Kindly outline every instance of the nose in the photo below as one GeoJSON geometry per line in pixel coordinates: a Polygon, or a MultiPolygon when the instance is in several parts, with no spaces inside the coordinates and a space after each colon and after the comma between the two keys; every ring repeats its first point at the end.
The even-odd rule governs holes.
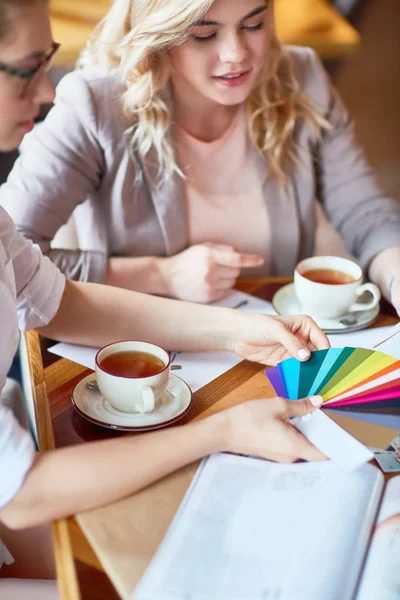
{"type": "Polygon", "coordinates": [[[233,32],[226,35],[222,41],[221,44],[219,53],[221,62],[225,63],[238,64],[242,63],[248,56],[248,50],[246,42],[244,38],[239,34],[241,33],[233,32]]]}
{"type": "Polygon", "coordinates": [[[52,103],[55,97],[55,87],[51,82],[49,78],[47,73],[44,73],[37,84],[35,88],[33,99],[37,104],[43,104],[52,103]]]}

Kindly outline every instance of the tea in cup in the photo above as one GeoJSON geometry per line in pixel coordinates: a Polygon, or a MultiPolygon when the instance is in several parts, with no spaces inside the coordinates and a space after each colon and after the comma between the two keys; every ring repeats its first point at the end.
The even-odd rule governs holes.
{"type": "Polygon", "coordinates": [[[115,409],[127,413],[149,413],[153,411],[157,403],[167,386],[170,373],[170,358],[168,352],[156,345],[148,342],[134,341],[122,341],[110,344],[100,349],[96,356],[95,363],[96,380],[99,388],[104,397],[115,409]]]}
{"type": "Polygon", "coordinates": [[[377,286],[371,283],[362,284],[363,274],[361,267],[354,262],[346,258],[331,256],[316,256],[301,261],[296,267],[294,275],[295,292],[301,307],[302,311],[314,317],[329,318],[335,318],[350,312],[370,310],[378,304],[380,299],[380,292],[377,286]],[[367,291],[371,297],[370,301],[359,303],[355,301],[367,291]]]}

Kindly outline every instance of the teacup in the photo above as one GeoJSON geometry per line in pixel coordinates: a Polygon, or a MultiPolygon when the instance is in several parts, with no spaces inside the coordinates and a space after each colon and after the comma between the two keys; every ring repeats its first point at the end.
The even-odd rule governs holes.
{"type": "Polygon", "coordinates": [[[350,312],[370,310],[378,304],[380,299],[380,292],[377,286],[371,283],[362,284],[363,276],[362,268],[354,262],[346,258],[331,256],[315,256],[302,261],[295,267],[294,280],[295,292],[301,307],[302,311],[314,317],[329,318],[335,318],[350,312]],[[371,301],[359,303],[355,300],[367,291],[371,296],[371,301]]]}
{"type": "Polygon", "coordinates": [[[98,387],[106,400],[117,410],[127,413],[149,413],[153,411],[157,403],[167,386],[170,373],[170,357],[167,351],[152,343],[139,341],[121,341],[107,345],[98,351],[95,361],[95,370],[98,387]]]}

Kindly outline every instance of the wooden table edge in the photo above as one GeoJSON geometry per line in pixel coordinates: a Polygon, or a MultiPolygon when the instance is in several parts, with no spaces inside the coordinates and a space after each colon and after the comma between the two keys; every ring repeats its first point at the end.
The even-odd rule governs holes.
{"type": "MultiPolygon", "coordinates": [[[[45,378],[38,332],[35,330],[24,333],[28,352],[28,362],[31,380],[39,449],[41,452],[55,449],[45,378]]],[[[62,600],[81,600],[69,532],[67,519],[61,519],[52,523],[52,535],[58,586],[62,600]]]]}

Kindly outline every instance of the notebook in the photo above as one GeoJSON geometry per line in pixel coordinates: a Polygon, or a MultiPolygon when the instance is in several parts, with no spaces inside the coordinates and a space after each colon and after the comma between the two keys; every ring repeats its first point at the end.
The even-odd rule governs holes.
{"type": "Polygon", "coordinates": [[[400,587],[400,477],[392,478],[386,487],[382,473],[369,463],[351,472],[344,471],[332,462],[302,463],[284,465],[253,458],[226,454],[215,454],[203,460],[191,485],[155,556],[132,594],[132,600],[308,600],[394,600],[400,587]]]}

